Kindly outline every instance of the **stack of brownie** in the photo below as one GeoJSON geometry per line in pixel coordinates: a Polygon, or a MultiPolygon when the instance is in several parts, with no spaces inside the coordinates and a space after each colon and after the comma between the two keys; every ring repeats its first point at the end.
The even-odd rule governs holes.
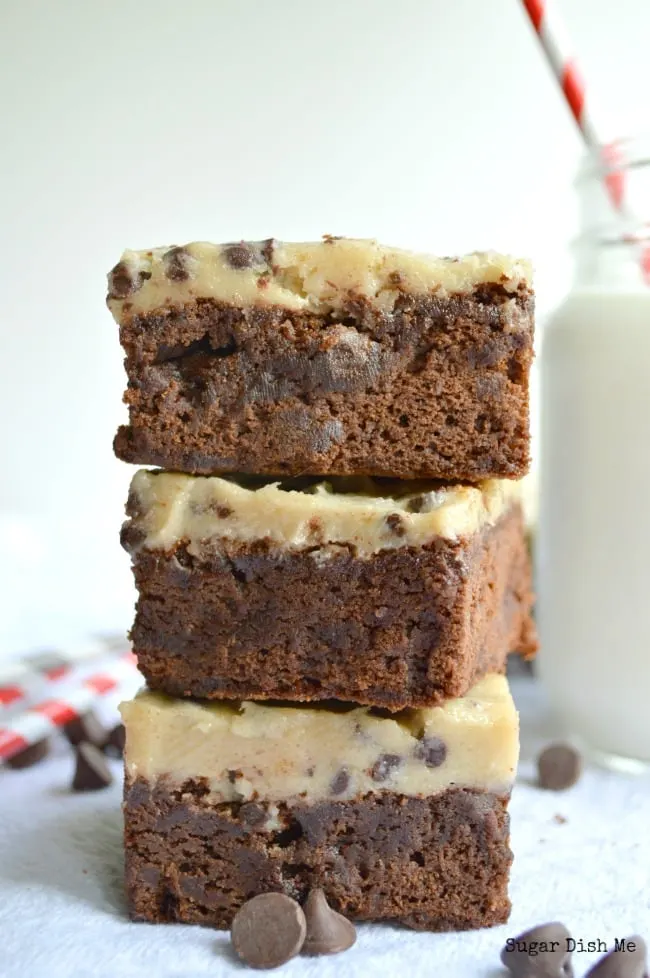
{"type": "Polygon", "coordinates": [[[131,640],[149,688],[122,707],[126,728],[125,842],[128,899],[134,919],[229,925],[243,902],[260,892],[281,891],[301,901],[311,887],[322,887],[331,905],[353,919],[394,920],[427,930],[464,929],[504,922],[508,917],[509,831],[507,807],[518,756],[518,721],[504,674],[508,653],[535,654],[530,573],[517,485],[528,467],[528,378],[533,346],[533,300],[528,263],[488,252],[452,259],[412,254],[365,241],[327,237],[316,244],[250,243],[208,244],[126,253],[109,277],[109,301],[126,352],[128,423],[116,435],[116,453],[125,461],[159,468],[139,470],[133,478],[122,541],[132,557],[139,598],[131,640]]]}

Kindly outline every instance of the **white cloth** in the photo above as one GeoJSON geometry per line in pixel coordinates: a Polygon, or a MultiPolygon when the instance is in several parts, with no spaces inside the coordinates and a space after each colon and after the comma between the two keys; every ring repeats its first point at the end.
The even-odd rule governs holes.
{"type": "MultiPolygon", "coordinates": [[[[578,785],[566,793],[543,792],[532,785],[535,753],[550,737],[534,682],[518,679],[512,684],[522,712],[522,763],[511,806],[514,863],[511,889],[513,912],[508,926],[462,934],[426,934],[384,925],[360,925],[357,945],[343,955],[317,959],[297,958],[275,973],[283,975],[327,978],[406,975],[410,978],[495,978],[503,974],[498,955],[506,938],[540,922],[557,919],[566,923],[575,938],[608,942],[638,932],[650,939],[650,778],[629,778],[589,768],[578,785]]],[[[76,796],[68,793],[72,760],[62,740],[57,746],[57,756],[25,772],[0,772],[0,978],[198,978],[242,975],[243,968],[232,955],[227,934],[202,928],[135,924],[127,920],[123,903],[119,762],[115,762],[116,784],[109,790],[76,796]]],[[[581,976],[599,954],[578,953],[574,956],[575,974],[581,976]]]]}

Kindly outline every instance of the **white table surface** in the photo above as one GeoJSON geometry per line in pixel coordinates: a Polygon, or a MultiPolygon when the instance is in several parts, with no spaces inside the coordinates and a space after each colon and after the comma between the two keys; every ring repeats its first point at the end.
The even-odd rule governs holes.
{"type": "MultiPolygon", "coordinates": [[[[650,778],[629,778],[590,767],[576,786],[565,793],[543,792],[532,784],[535,754],[552,736],[535,682],[517,678],[512,686],[522,714],[522,762],[511,805],[512,841],[515,857],[511,888],[513,911],[508,925],[484,931],[446,935],[416,933],[390,926],[360,925],[357,945],[343,955],[320,959],[297,958],[274,974],[325,978],[408,974],[410,978],[496,978],[504,973],[499,964],[499,951],[505,940],[532,925],[552,919],[564,920],[575,938],[607,941],[637,933],[650,937],[650,778]]],[[[23,772],[0,771],[0,978],[158,978],[241,975],[246,971],[232,956],[227,934],[194,927],[135,924],[127,920],[123,901],[120,796],[121,764],[114,762],[116,782],[110,789],[82,796],[69,793],[73,759],[60,737],[53,758],[23,772]]],[[[574,954],[575,975],[580,978],[599,954],[574,954]]]]}

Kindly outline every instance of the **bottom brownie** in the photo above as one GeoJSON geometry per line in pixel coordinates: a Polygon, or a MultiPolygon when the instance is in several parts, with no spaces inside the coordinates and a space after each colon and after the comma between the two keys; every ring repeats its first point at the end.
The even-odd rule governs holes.
{"type": "Polygon", "coordinates": [[[196,923],[227,929],[239,907],[256,894],[278,890],[301,901],[311,887],[322,887],[331,905],[351,919],[396,921],[412,927],[436,931],[471,929],[506,922],[510,908],[507,887],[510,864],[508,794],[453,787],[425,799],[387,791],[367,794],[350,800],[306,803],[211,802],[206,779],[174,783],[163,777],[151,781],[140,777],[126,780],[125,799],[126,884],[131,917],[139,921],[196,923]]]}

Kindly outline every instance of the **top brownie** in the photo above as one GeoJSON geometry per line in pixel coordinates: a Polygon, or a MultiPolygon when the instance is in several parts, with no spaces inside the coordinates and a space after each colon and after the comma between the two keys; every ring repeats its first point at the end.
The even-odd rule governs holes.
{"type": "Polygon", "coordinates": [[[529,464],[528,380],[533,351],[533,300],[529,263],[493,253],[478,253],[459,258],[439,258],[388,248],[371,241],[327,237],[319,243],[244,242],[221,245],[203,243],[138,252],[127,251],[109,275],[108,304],[119,326],[128,380],[129,424],[118,429],[114,450],[124,461],[198,474],[241,472],[265,475],[366,475],[476,482],[487,478],[524,476],[529,464]]]}

